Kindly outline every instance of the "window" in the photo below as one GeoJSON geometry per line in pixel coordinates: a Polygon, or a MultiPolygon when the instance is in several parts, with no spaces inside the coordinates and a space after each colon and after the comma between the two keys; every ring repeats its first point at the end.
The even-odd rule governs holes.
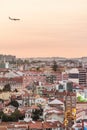
{"type": "Polygon", "coordinates": [[[63,85],[60,84],[59,87],[59,89],[63,89],[63,85]]]}
{"type": "Polygon", "coordinates": [[[69,74],[69,78],[74,78],[74,79],[79,77],[79,75],[75,73],[73,74],[69,74]]]}

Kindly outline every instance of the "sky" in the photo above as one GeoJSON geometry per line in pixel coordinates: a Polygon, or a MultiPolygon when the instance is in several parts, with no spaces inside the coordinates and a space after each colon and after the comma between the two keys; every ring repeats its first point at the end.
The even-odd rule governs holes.
{"type": "Polygon", "coordinates": [[[78,57],[87,56],[87,0],[0,0],[0,54],[7,54],[16,55],[16,56],[21,58],[34,57],[63,57],[78,57]],[[22,20],[18,21],[13,21],[9,20],[9,16],[13,18],[19,18],[22,20]]]}

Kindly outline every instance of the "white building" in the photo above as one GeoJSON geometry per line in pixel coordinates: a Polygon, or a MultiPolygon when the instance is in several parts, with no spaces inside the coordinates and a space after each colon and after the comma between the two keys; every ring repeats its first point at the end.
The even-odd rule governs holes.
{"type": "Polygon", "coordinates": [[[79,70],[77,68],[74,68],[70,69],[68,73],[69,73],[69,79],[68,80],[76,83],[79,84],[79,70]]]}

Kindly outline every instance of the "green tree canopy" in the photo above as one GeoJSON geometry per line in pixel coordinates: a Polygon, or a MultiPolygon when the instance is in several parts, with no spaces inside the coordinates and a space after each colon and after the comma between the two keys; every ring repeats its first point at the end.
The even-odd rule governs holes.
{"type": "Polygon", "coordinates": [[[10,103],[10,105],[14,105],[13,106],[18,108],[19,106],[18,102],[16,100],[12,100],[10,103]]]}
{"type": "Polygon", "coordinates": [[[11,87],[10,84],[6,84],[3,89],[3,91],[11,91],[11,87]]]}
{"type": "Polygon", "coordinates": [[[18,121],[20,119],[24,119],[24,115],[20,113],[20,112],[17,108],[11,115],[7,115],[2,112],[1,113],[1,118],[3,122],[16,121],[18,121]]]}

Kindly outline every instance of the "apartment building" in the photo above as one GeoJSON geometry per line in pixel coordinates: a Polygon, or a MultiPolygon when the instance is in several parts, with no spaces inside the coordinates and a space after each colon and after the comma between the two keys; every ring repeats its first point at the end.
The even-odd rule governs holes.
{"type": "Polygon", "coordinates": [[[86,87],[87,87],[87,69],[85,68],[79,68],[81,69],[77,68],[75,68],[71,69],[68,73],[69,73],[69,80],[73,82],[78,83],[78,84],[83,86],[86,87]]]}

